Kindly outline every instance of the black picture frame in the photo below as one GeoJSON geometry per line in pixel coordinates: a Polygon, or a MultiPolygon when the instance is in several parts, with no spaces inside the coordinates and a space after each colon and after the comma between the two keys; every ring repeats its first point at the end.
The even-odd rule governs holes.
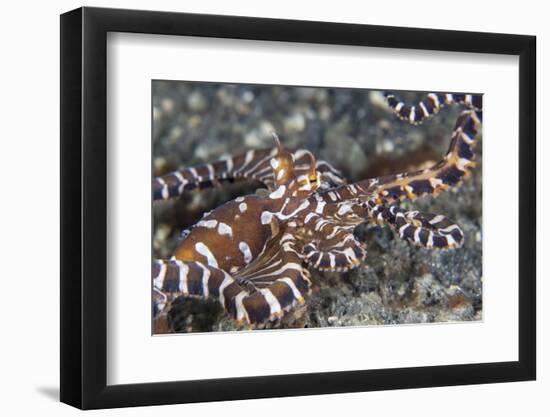
{"type": "Polygon", "coordinates": [[[61,15],[61,371],[61,401],[79,408],[88,409],[290,396],[532,380],[536,378],[536,130],[536,38],[532,36],[287,20],[95,8],[84,7],[61,15]],[[107,328],[106,297],[107,182],[106,41],[108,32],[121,32],[312,43],[516,55],[519,59],[519,235],[519,361],[506,362],[266,376],[107,386],[107,328]]]}

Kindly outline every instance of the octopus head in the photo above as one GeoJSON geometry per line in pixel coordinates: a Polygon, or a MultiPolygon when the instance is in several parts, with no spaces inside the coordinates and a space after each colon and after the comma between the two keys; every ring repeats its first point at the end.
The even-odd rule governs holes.
{"type": "Polygon", "coordinates": [[[275,187],[285,185],[289,193],[294,197],[305,198],[313,192],[319,187],[319,174],[316,169],[316,159],[312,153],[304,150],[300,156],[299,169],[295,166],[295,156],[284,148],[277,135],[273,133],[278,148],[278,152],[270,161],[274,176],[275,187]]]}

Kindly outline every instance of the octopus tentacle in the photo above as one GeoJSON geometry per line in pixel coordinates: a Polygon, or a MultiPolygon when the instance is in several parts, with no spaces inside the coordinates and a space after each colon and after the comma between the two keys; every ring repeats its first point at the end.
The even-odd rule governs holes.
{"type": "Polygon", "coordinates": [[[452,133],[450,146],[443,159],[431,167],[423,170],[386,176],[360,181],[353,184],[364,193],[367,198],[374,196],[378,202],[387,201],[400,201],[407,198],[413,200],[418,197],[426,195],[436,195],[441,191],[458,184],[469,175],[471,170],[475,165],[474,145],[481,126],[480,115],[475,110],[466,110],[459,115],[452,133]]]}
{"type": "MultiPolygon", "coordinates": [[[[153,200],[167,200],[177,197],[186,191],[209,188],[224,183],[251,179],[261,181],[268,189],[273,190],[274,180],[273,170],[270,164],[270,159],[277,154],[279,148],[265,148],[267,149],[251,150],[242,154],[224,159],[211,163],[179,170],[157,177],[153,181],[153,200]]],[[[346,181],[341,172],[333,167],[327,161],[319,160],[316,164],[316,168],[319,173],[321,187],[325,189],[344,184],[346,181]]],[[[298,150],[293,153],[295,160],[295,172],[297,176],[302,175],[310,170],[308,152],[304,150],[298,150]]]]}
{"type": "Polygon", "coordinates": [[[482,96],[469,94],[453,94],[429,93],[420,101],[415,105],[410,105],[400,100],[391,92],[383,92],[388,105],[400,119],[408,122],[414,125],[420,124],[429,119],[440,111],[440,109],[447,105],[458,104],[464,105],[469,109],[480,112],[482,109],[482,96]]]}
{"type": "Polygon", "coordinates": [[[394,228],[400,238],[426,248],[450,249],[462,246],[464,239],[464,235],[460,227],[444,216],[414,211],[406,211],[395,205],[386,206],[377,204],[372,201],[369,204],[369,215],[375,221],[381,224],[387,224],[394,228]]]}
{"type": "MultiPolygon", "coordinates": [[[[317,160],[316,168],[320,178],[320,182],[319,187],[321,190],[325,190],[339,186],[347,183],[347,181],[341,172],[335,168],[329,163],[323,160],[317,160]]],[[[296,171],[300,174],[299,170],[296,171]]]]}
{"type": "Polygon", "coordinates": [[[309,241],[304,247],[304,253],[308,266],[321,271],[329,271],[344,272],[357,267],[366,257],[367,252],[363,244],[356,240],[353,234],[345,230],[341,230],[338,239],[334,238],[328,241],[320,239],[309,241]]]}
{"type": "Polygon", "coordinates": [[[271,321],[280,317],[295,306],[303,304],[305,297],[311,293],[311,281],[309,271],[303,267],[301,243],[291,233],[283,233],[281,237],[271,241],[262,255],[234,276],[236,280],[250,291],[250,296],[244,298],[243,303],[247,310],[250,324],[256,325],[267,321],[271,321]]]}
{"type": "Polygon", "coordinates": [[[238,299],[239,294],[249,294],[246,290],[241,287],[236,280],[223,270],[210,265],[206,265],[196,261],[182,261],[174,259],[170,260],[153,260],[152,271],[154,298],[154,311],[157,316],[165,314],[169,309],[169,304],[178,296],[205,298],[211,297],[217,298],[229,314],[237,320],[245,320],[246,312],[238,299]]]}
{"type": "Polygon", "coordinates": [[[250,150],[245,153],[224,159],[211,163],[189,168],[185,168],[153,179],[153,196],[154,200],[167,200],[179,196],[185,191],[189,191],[198,188],[200,189],[209,188],[223,182],[233,182],[238,180],[251,179],[256,179],[262,181],[268,179],[272,173],[269,162],[272,157],[277,154],[277,148],[267,148],[269,149],[250,150]]]}
{"type": "Polygon", "coordinates": [[[239,322],[254,326],[279,318],[293,307],[304,303],[304,297],[310,293],[311,282],[309,272],[302,267],[301,257],[295,247],[295,238],[287,233],[280,240],[281,246],[274,245],[246,268],[233,276],[221,269],[195,261],[167,260],[154,260],[153,268],[154,311],[157,317],[165,315],[172,300],[179,296],[205,298],[212,297],[218,300],[230,316],[239,322]]]}

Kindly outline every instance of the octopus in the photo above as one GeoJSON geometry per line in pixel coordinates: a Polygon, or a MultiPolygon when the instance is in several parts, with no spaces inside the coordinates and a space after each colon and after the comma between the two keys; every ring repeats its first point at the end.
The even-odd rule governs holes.
{"type": "Polygon", "coordinates": [[[165,333],[174,331],[167,317],[177,297],[212,298],[218,301],[229,316],[244,328],[259,328],[277,320],[306,303],[312,288],[310,269],[344,272],[358,267],[367,260],[367,247],[354,236],[354,229],[364,223],[390,226],[398,237],[415,245],[434,250],[452,250],[463,245],[464,235],[461,227],[443,215],[404,209],[399,203],[427,195],[436,196],[441,192],[457,186],[468,176],[475,165],[474,146],[481,128],[482,100],[480,95],[430,93],[415,105],[408,105],[389,92],[384,94],[388,105],[401,120],[417,125],[434,116],[445,106],[458,105],[464,108],[456,120],[447,152],[439,162],[420,170],[348,182],[341,172],[306,149],[287,150],[274,132],[275,147],[251,150],[244,153],[203,165],[181,169],[153,179],[153,200],[160,204],[164,200],[174,199],[191,190],[215,187],[227,182],[254,179],[266,186],[253,194],[241,196],[208,212],[184,234],[171,259],[154,259],[152,263],[153,333],[165,333]]]}

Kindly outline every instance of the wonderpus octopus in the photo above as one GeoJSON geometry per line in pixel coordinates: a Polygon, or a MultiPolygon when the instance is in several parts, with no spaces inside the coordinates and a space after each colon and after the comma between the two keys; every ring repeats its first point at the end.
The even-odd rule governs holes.
{"type": "Polygon", "coordinates": [[[355,268],[367,259],[367,248],[354,235],[354,228],[365,222],[389,225],[398,237],[425,248],[450,249],[460,247],[465,239],[461,228],[443,215],[406,210],[400,207],[401,201],[427,195],[435,195],[459,184],[474,166],[474,145],[481,126],[482,108],[481,95],[430,93],[416,105],[404,104],[391,93],[385,93],[387,103],[401,119],[417,125],[438,113],[442,107],[457,103],[465,108],[456,120],[447,154],[434,165],[422,170],[378,177],[348,183],[341,173],[327,162],[317,159],[310,151],[301,149],[293,152],[286,150],[274,133],[276,147],[254,150],[208,164],[182,169],[153,179],[153,200],[166,200],[175,198],[188,191],[217,186],[225,182],[252,179],[261,181],[266,188],[228,202],[207,213],[187,231],[170,259],[155,259],[152,266],[154,333],[173,332],[167,317],[173,301],[179,296],[217,299],[232,318],[249,328],[259,327],[280,318],[295,307],[304,304],[311,291],[312,281],[309,268],[326,271],[345,271],[355,268]]]}

